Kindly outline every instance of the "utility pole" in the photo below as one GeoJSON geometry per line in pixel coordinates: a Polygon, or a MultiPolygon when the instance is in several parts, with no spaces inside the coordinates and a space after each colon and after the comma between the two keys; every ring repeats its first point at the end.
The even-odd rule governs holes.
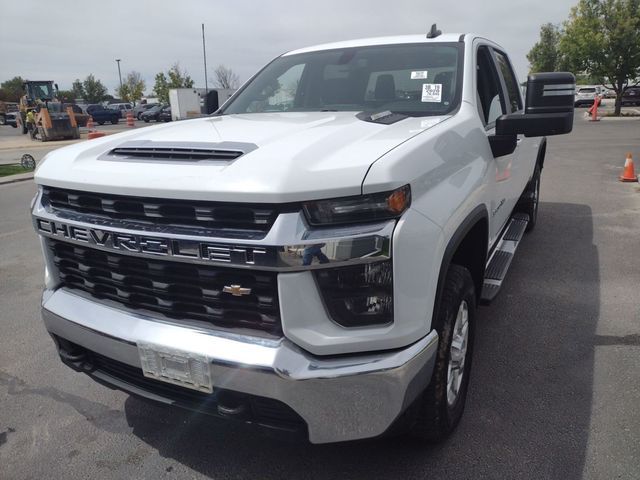
{"type": "MultiPolygon", "coordinates": [[[[118,68],[119,78],[120,88],[120,92],[122,91],[122,79],[121,74],[120,63],[121,59],[116,59],[115,61],[117,62],[118,68]]],[[[118,94],[120,95],[120,93],[118,94]]]]}
{"type": "Polygon", "coordinates": [[[203,52],[204,66],[205,88],[205,94],[208,94],[207,72],[206,57],[205,36],[205,27],[203,22],[202,27],[202,32],[203,52]]]}

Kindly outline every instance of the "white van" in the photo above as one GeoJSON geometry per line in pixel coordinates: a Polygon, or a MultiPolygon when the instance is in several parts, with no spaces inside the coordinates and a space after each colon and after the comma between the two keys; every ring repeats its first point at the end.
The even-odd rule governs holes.
{"type": "Polygon", "coordinates": [[[133,111],[133,106],[129,103],[116,103],[112,104],[108,104],[107,108],[116,110],[120,110],[121,118],[126,118],[128,113],[133,111]]]}

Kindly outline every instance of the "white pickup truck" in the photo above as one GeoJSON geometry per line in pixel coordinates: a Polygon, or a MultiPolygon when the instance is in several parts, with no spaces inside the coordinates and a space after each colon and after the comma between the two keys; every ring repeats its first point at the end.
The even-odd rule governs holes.
{"type": "Polygon", "coordinates": [[[37,194],[31,210],[46,263],[42,316],[64,363],[104,384],[146,398],[287,433],[303,433],[313,444],[375,437],[401,428],[428,440],[441,440],[455,428],[463,412],[470,373],[477,303],[490,301],[497,293],[523,232],[535,226],[547,135],[569,133],[573,127],[574,76],[565,72],[530,75],[525,104],[513,69],[503,47],[472,34],[441,34],[434,29],[429,34],[349,41],[295,50],[276,58],[253,77],[213,116],[136,130],[62,148],[49,154],[36,171],[37,194]]]}

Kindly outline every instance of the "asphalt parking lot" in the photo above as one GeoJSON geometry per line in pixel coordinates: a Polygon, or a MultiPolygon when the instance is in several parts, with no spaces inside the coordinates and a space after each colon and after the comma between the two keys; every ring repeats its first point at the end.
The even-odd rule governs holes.
{"type": "MultiPolygon", "coordinates": [[[[40,161],[48,152],[60,147],[61,142],[43,142],[36,140],[30,140],[28,135],[23,135],[19,129],[8,126],[0,126],[0,165],[19,163],[21,156],[26,153],[32,155],[36,161],[40,161]]],[[[121,119],[117,125],[108,124],[95,126],[94,130],[108,134],[117,133],[129,129],[126,124],[126,119],[121,119]]],[[[155,125],[155,122],[149,123],[136,120],[134,123],[134,128],[139,128],[151,125],[155,125]]],[[[83,135],[83,139],[87,139],[85,133],[89,130],[83,127],[79,129],[83,135]]],[[[64,141],[64,143],[73,143],[68,141],[64,141]]]]}
{"type": "Polygon", "coordinates": [[[550,138],[542,180],[541,203],[536,230],[524,238],[500,295],[492,305],[481,308],[466,415],[454,435],[444,444],[429,447],[404,439],[384,439],[353,443],[317,446],[271,439],[245,429],[152,404],[106,388],[62,365],[38,315],[43,266],[39,247],[29,219],[28,206],[36,188],[31,181],[0,186],[0,410],[0,479],[84,478],[269,478],[348,479],[369,478],[552,479],[640,479],[640,252],[640,185],[617,182],[628,150],[640,161],[640,120],[586,122],[579,111],[572,135],[550,138]]]}

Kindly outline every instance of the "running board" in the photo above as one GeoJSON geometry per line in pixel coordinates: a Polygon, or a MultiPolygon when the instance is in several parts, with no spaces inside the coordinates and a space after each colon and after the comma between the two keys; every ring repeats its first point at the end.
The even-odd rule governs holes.
{"type": "Polygon", "coordinates": [[[489,303],[495,298],[501,287],[519,243],[523,236],[529,220],[529,215],[518,213],[512,217],[508,226],[499,241],[497,246],[486,265],[484,282],[480,301],[483,303],[489,303]]]}

